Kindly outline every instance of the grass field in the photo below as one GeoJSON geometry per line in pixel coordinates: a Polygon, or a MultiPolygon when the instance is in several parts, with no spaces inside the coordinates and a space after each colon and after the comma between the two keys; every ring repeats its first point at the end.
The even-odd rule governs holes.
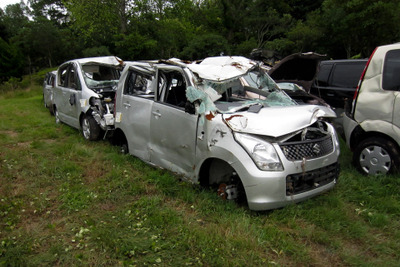
{"type": "Polygon", "coordinates": [[[0,95],[0,266],[124,266],[366,266],[400,266],[400,178],[391,176],[367,177],[358,174],[350,163],[351,154],[342,142],[341,164],[342,170],[337,186],[330,192],[302,203],[267,212],[255,212],[220,199],[211,191],[183,182],[169,172],[150,167],[132,156],[119,154],[117,148],[110,145],[107,141],[87,142],[77,130],[62,124],[56,126],[54,119],[43,105],[40,86],[35,86],[28,90],[5,92],[0,95]]]}

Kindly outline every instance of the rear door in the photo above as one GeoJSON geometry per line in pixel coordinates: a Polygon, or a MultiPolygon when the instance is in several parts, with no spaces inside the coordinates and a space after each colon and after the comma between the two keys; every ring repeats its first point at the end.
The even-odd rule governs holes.
{"type": "Polygon", "coordinates": [[[382,89],[387,92],[387,94],[393,97],[394,101],[393,112],[392,116],[393,120],[393,124],[394,130],[400,134],[400,49],[395,50],[391,50],[386,53],[382,77],[382,89]]]}
{"type": "Polygon", "coordinates": [[[153,74],[137,68],[130,67],[127,74],[121,98],[117,104],[116,120],[118,127],[122,129],[126,136],[128,143],[129,152],[134,155],[146,161],[150,161],[149,145],[150,139],[150,118],[152,107],[154,100],[154,93],[149,89],[154,79],[153,74]]]}
{"type": "Polygon", "coordinates": [[[157,74],[157,81],[156,100],[152,107],[150,122],[151,131],[150,136],[150,158],[153,163],[178,173],[190,176],[193,171],[194,167],[196,139],[196,135],[198,116],[185,112],[186,96],[186,87],[189,84],[181,68],[177,67],[170,66],[158,69],[157,74]]]}

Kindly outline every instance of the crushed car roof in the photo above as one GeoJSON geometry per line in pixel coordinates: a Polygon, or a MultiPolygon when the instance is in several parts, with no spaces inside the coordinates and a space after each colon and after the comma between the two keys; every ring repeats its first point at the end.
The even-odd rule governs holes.
{"type": "Polygon", "coordinates": [[[94,57],[84,58],[72,60],[70,61],[72,62],[74,61],[79,63],[80,64],[92,64],[90,63],[99,64],[104,64],[114,66],[119,66],[124,64],[123,60],[115,56],[105,56],[101,57],[94,57]]]}
{"type": "Polygon", "coordinates": [[[219,57],[212,57],[206,58],[199,63],[194,63],[185,65],[193,72],[197,74],[201,78],[208,80],[217,81],[222,81],[232,79],[245,74],[250,70],[256,66],[258,66],[256,62],[244,57],[238,56],[223,56],[219,57]]]}

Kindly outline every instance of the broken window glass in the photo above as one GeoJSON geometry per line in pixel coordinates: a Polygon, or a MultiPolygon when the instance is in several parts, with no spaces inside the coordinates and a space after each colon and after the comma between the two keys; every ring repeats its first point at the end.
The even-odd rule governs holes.
{"type": "Polygon", "coordinates": [[[203,117],[209,114],[214,114],[215,112],[226,113],[236,112],[242,110],[248,109],[254,106],[260,106],[260,108],[252,108],[259,111],[261,107],[282,106],[292,106],[298,104],[283,91],[279,89],[275,82],[264,72],[259,70],[253,70],[243,75],[232,79],[221,81],[203,80],[198,86],[198,90],[194,87],[188,87],[186,94],[189,101],[192,102],[198,101],[198,113],[203,117]]]}
{"type": "Polygon", "coordinates": [[[86,85],[91,89],[107,88],[116,89],[120,75],[120,72],[116,69],[112,67],[108,66],[98,65],[83,65],[82,68],[83,75],[86,85]]]}

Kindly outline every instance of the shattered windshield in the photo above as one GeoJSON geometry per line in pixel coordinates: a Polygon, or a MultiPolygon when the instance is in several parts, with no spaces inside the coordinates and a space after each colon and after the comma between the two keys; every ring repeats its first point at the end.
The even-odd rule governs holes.
{"type": "Polygon", "coordinates": [[[258,70],[254,70],[244,75],[237,78],[222,82],[210,81],[206,81],[205,87],[214,89],[219,96],[214,98],[216,107],[222,111],[236,111],[254,105],[259,105],[264,107],[275,106],[289,106],[296,105],[295,101],[290,98],[285,92],[278,88],[276,84],[265,72],[258,70]]]}
{"type": "Polygon", "coordinates": [[[91,89],[106,89],[104,88],[116,89],[120,75],[120,72],[115,67],[102,65],[83,65],[82,68],[83,75],[86,85],[91,89]]]}

